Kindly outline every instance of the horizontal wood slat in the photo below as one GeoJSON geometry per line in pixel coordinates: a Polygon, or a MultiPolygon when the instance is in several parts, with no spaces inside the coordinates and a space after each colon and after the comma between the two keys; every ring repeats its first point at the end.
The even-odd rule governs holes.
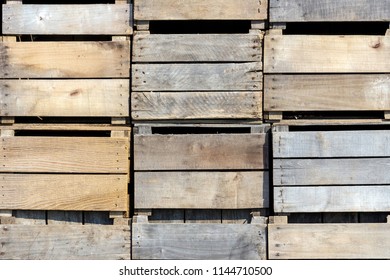
{"type": "Polygon", "coordinates": [[[357,158],[353,159],[273,159],[274,175],[274,184],[286,186],[290,185],[294,186],[313,185],[355,185],[390,184],[390,176],[388,171],[390,166],[390,158],[357,158]]]}
{"type": "Polygon", "coordinates": [[[135,209],[165,209],[169,208],[176,209],[181,208],[186,209],[238,209],[265,208],[269,207],[269,176],[268,172],[256,171],[251,172],[135,172],[135,209]]]}
{"type": "Polygon", "coordinates": [[[390,224],[298,224],[274,225],[270,224],[268,227],[269,243],[269,258],[272,259],[390,259],[390,235],[388,234],[390,229],[390,224]]]}
{"type": "Polygon", "coordinates": [[[132,27],[130,23],[130,5],[124,4],[109,5],[105,4],[81,5],[25,5],[3,5],[3,15],[2,22],[3,34],[13,34],[20,35],[41,34],[46,35],[57,34],[61,35],[66,34],[99,35],[105,34],[108,35],[130,35],[132,32],[132,27]]]}
{"type": "Polygon", "coordinates": [[[0,42],[0,78],[104,78],[128,78],[130,73],[130,41],[108,41],[106,42],[0,42]]]}
{"type": "Polygon", "coordinates": [[[274,187],[274,208],[275,212],[283,213],[304,212],[386,212],[390,211],[390,186],[379,186],[324,186],[306,187],[302,186],[290,187],[274,187]]]}
{"type": "Polygon", "coordinates": [[[259,34],[166,34],[148,34],[136,33],[133,45],[133,62],[208,62],[250,62],[261,61],[262,53],[262,35],[259,31],[259,34]]]}
{"type": "Polygon", "coordinates": [[[209,64],[132,64],[132,71],[133,75],[132,82],[132,90],[135,91],[236,91],[261,90],[262,86],[262,67],[260,62],[254,62],[250,63],[233,63],[209,64]]]}
{"type": "Polygon", "coordinates": [[[206,259],[214,260],[213,259],[253,260],[266,259],[266,226],[261,224],[249,224],[245,225],[229,224],[145,224],[133,223],[132,255],[133,259],[206,259]]]}
{"type": "Polygon", "coordinates": [[[264,169],[268,168],[268,136],[264,133],[254,134],[222,134],[180,135],[136,135],[134,138],[134,165],[136,171],[145,170],[204,170],[214,169],[218,170],[231,169],[264,169]]]}
{"type": "Polygon", "coordinates": [[[191,1],[171,0],[160,1],[156,0],[136,0],[134,3],[134,16],[135,20],[225,20],[229,19],[246,20],[262,20],[267,18],[267,11],[268,1],[248,0],[243,0],[239,1],[233,0],[215,0],[211,2],[206,0],[191,1]]]}
{"type": "Polygon", "coordinates": [[[390,21],[390,6],[388,0],[355,0],[353,1],[345,0],[286,0],[282,1],[276,0],[269,0],[270,12],[270,22],[310,22],[315,21],[328,22],[340,21],[344,22],[353,21],[390,21]]]}
{"type": "Polygon", "coordinates": [[[381,74],[375,75],[364,75],[358,74],[356,75],[266,75],[264,78],[264,103],[265,111],[349,111],[366,110],[364,111],[390,110],[390,75],[381,74]]]}
{"type": "Polygon", "coordinates": [[[390,72],[390,65],[388,62],[390,59],[390,36],[335,36],[303,35],[269,35],[265,37],[264,64],[264,72],[267,73],[385,73],[390,72]]]}
{"type": "Polygon", "coordinates": [[[49,225],[45,226],[39,225],[35,226],[17,225],[0,225],[0,238],[2,241],[2,245],[0,249],[0,259],[39,260],[65,260],[69,259],[80,260],[84,259],[91,260],[130,259],[130,226],[121,226],[87,225],[83,226],[79,225],[65,225],[49,225]]]}
{"type": "Polygon", "coordinates": [[[0,174],[0,208],[14,210],[42,210],[107,211],[128,211],[128,180],[127,175],[73,175],[69,174],[65,175],[43,174],[0,174]]]}
{"type": "Polygon", "coordinates": [[[136,120],[153,120],[176,119],[229,119],[233,118],[238,119],[258,119],[262,117],[262,92],[258,91],[246,92],[239,92],[235,91],[229,92],[154,92],[132,92],[132,117],[136,120]]]}
{"type": "Polygon", "coordinates": [[[0,172],[35,172],[76,173],[120,173],[127,174],[129,166],[128,153],[130,142],[128,138],[80,137],[2,137],[0,144],[0,172]]]}
{"type": "Polygon", "coordinates": [[[380,130],[359,130],[355,131],[319,131],[297,132],[273,132],[273,158],[326,158],[349,157],[390,157],[390,131],[380,130]]]}
{"type": "Polygon", "coordinates": [[[91,117],[124,117],[129,116],[129,81],[124,79],[113,80],[103,79],[99,80],[0,80],[0,116],[43,116],[76,117],[80,116],[91,117]]]}

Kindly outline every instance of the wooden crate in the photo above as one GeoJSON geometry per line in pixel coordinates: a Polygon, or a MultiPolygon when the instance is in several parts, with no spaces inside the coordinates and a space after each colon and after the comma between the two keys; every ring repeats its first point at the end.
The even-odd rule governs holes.
{"type": "Polygon", "coordinates": [[[130,40],[129,36],[132,32],[131,16],[131,6],[124,1],[119,1],[115,4],[69,5],[22,4],[22,1],[8,1],[2,7],[3,27],[3,36],[0,45],[1,60],[0,65],[0,94],[1,99],[0,116],[29,117],[39,116],[80,117],[129,117],[130,40]]]}
{"type": "Polygon", "coordinates": [[[351,126],[337,126],[330,128],[325,126],[309,127],[294,130],[294,126],[279,125],[274,127],[273,138],[273,173],[274,195],[274,210],[278,213],[370,212],[385,212],[390,211],[390,181],[387,170],[389,164],[390,148],[388,144],[390,133],[386,126],[366,126],[355,128],[351,126]]]}
{"type": "Polygon", "coordinates": [[[250,224],[225,224],[213,222],[211,223],[180,223],[173,221],[170,223],[158,223],[148,222],[147,217],[143,216],[136,216],[132,225],[133,232],[132,247],[132,255],[133,259],[145,260],[148,259],[198,259],[203,260],[208,259],[213,260],[217,259],[250,260],[266,259],[267,230],[266,221],[267,219],[263,217],[255,217],[250,224]]]}
{"type": "Polygon", "coordinates": [[[268,251],[269,259],[390,259],[390,240],[389,235],[390,223],[326,223],[320,224],[316,223],[298,224],[294,224],[286,223],[287,217],[275,217],[278,221],[268,224],[268,233],[269,249],[268,251]]]}
{"type": "Polygon", "coordinates": [[[136,128],[134,139],[135,209],[252,209],[269,207],[269,186],[268,171],[269,167],[268,154],[268,126],[258,125],[173,125],[165,124],[144,125],[138,124],[136,128]]]}
{"type": "Polygon", "coordinates": [[[261,30],[253,30],[253,33],[241,34],[151,34],[141,31],[135,33],[133,47],[132,116],[133,120],[173,120],[216,119],[262,119],[262,40],[263,36],[261,30]]]}
{"type": "Polygon", "coordinates": [[[382,0],[372,1],[344,1],[318,1],[314,4],[299,0],[282,1],[270,0],[270,20],[272,29],[265,37],[264,64],[264,112],[270,120],[277,120],[290,118],[308,118],[315,117],[325,118],[336,115],[340,118],[368,118],[387,119],[390,106],[388,101],[390,92],[390,80],[389,51],[390,41],[389,32],[384,29],[380,35],[362,35],[355,29],[356,35],[330,35],[316,34],[316,30],[311,28],[310,35],[292,34],[289,30],[289,24],[301,23],[303,29],[306,22],[308,26],[314,22],[326,24],[342,21],[334,31],[338,32],[346,22],[353,23],[361,22],[360,28],[367,25],[366,21],[379,23],[390,21],[389,4],[382,0]]]}
{"type": "Polygon", "coordinates": [[[129,196],[128,187],[130,170],[129,164],[130,128],[124,126],[80,124],[32,124],[16,123],[9,125],[1,125],[0,177],[1,181],[0,198],[0,211],[1,237],[5,245],[0,250],[0,259],[130,259],[129,196]]]}

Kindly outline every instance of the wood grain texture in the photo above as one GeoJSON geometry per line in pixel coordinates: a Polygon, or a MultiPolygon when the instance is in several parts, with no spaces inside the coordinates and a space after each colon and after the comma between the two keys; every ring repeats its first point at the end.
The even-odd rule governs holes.
{"type": "Polygon", "coordinates": [[[133,259],[211,259],[230,259],[241,260],[248,259],[253,260],[266,258],[266,226],[259,224],[254,225],[202,224],[141,224],[133,223],[133,229],[132,252],[133,259]]]}
{"type": "Polygon", "coordinates": [[[163,1],[155,0],[136,0],[134,3],[134,16],[135,20],[230,20],[262,20],[267,19],[268,1],[248,0],[243,0],[239,1],[233,0],[215,0],[211,2],[206,0],[191,1],[175,0],[167,0],[163,1]]]}
{"type": "Polygon", "coordinates": [[[81,116],[90,117],[94,116],[105,117],[124,117],[129,116],[129,80],[101,79],[99,80],[4,80],[0,81],[0,115],[3,116],[61,116],[74,117],[81,116]]]}
{"type": "Polygon", "coordinates": [[[130,227],[126,226],[87,226],[65,225],[29,226],[21,225],[0,225],[0,237],[2,241],[2,245],[0,249],[0,259],[25,260],[91,260],[130,259],[130,227]]]}
{"type": "Polygon", "coordinates": [[[273,175],[274,185],[288,186],[321,185],[371,185],[375,184],[382,185],[390,184],[390,177],[388,171],[390,164],[390,158],[357,158],[353,159],[273,159],[274,172],[273,175]]]}
{"type": "Polygon", "coordinates": [[[284,213],[290,213],[294,212],[298,213],[307,212],[381,212],[390,211],[390,202],[388,198],[390,197],[390,186],[382,186],[377,185],[373,186],[325,186],[305,187],[301,186],[289,187],[274,187],[274,208],[275,212],[284,213]]]}
{"type": "Polygon", "coordinates": [[[128,78],[130,73],[130,41],[116,41],[114,42],[4,42],[0,43],[0,78],[128,78]]]}
{"type": "Polygon", "coordinates": [[[258,91],[242,92],[235,91],[223,92],[132,92],[132,116],[134,120],[153,120],[176,119],[262,119],[262,92],[258,91]]]}
{"type": "Polygon", "coordinates": [[[128,152],[130,143],[128,138],[64,137],[2,137],[0,144],[0,172],[15,172],[76,173],[120,173],[129,174],[128,152]]]}
{"type": "Polygon", "coordinates": [[[390,65],[388,62],[390,59],[390,36],[330,36],[308,35],[267,35],[265,38],[264,63],[264,72],[267,73],[386,73],[390,72],[390,65]]]}
{"type": "Polygon", "coordinates": [[[390,75],[368,75],[370,74],[362,75],[359,74],[355,75],[266,75],[264,83],[264,111],[352,111],[365,110],[369,111],[386,110],[390,110],[390,75]]]}
{"type": "Polygon", "coordinates": [[[260,32],[257,34],[167,34],[153,34],[135,33],[133,45],[133,62],[250,62],[261,61],[262,57],[262,42],[263,36],[260,32]]]}
{"type": "Polygon", "coordinates": [[[289,132],[273,132],[273,158],[319,158],[358,157],[390,157],[390,131],[384,130],[356,130],[354,131],[325,131],[289,132]]]}
{"type": "Polygon", "coordinates": [[[132,80],[132,91],[218,91],[257,90],[261,90],[262,86],[262,67],[260,62],[252,62],[250,63],[237,63],[193,64],[132,64],[132,71],[133,75],[132,80]]]}
{"type": "Polygon", "coordinates": [[[255,171],[253,172],[136,172],[134,181],[135,185],[135,208],[140,209],[178,208],[191,209],[235,209],[264,208],[269,207],[269,172],[255,171]]]}
{"type": "Polygon", "coordinates": [[[129,35],[133,32],[130,22],[130,5],[124,4],[108,5],[104,4],[82,5],[25,5],[3,5],[2,18],[2,26],[3,34],[10,34],[25,35],[35,34],[50,35],[57,34],[62,35],[66,34],[99,35],[129,35]]]}
{"type": "Polygon", "coordinates": [[[341,22],[352,21],[390,21],[390,7],[387,0],[356,0],[352,2],[348,0],[286,0],[282,1],[278,0],[270,0],[270,22],[313,22],[317,21],[324,22],[343,21],[341,22]]]}
{"type": "Polygon", "coordinates": [[[238,169],[264,169],[268,168],[268,136],[264,133],[255,133],[251,134],[198,134],[176,135],[136,135],[134,138],[134,167],[136,171],[147,170],[215,170],[238,169]]]}
{"type": "Polygon", "coordinates": [[[0,193],[0,209],[23,210],[69,210],[80,211],[84,210],[99,211],[127,211],[129,206],[128,203],[128,184],[126,175],[74,175],[32,174],[2,174],[0,177],[1,186],[0,193]]]}
{"type": "Polygon", "coordinates": [[[388,233],[390,229],[390,224],[298,224],[276,225],[269,224],[268,228],[269,244],[269,258],[272,259],[386,259],[390,258],[390,237],[388,233]]]}

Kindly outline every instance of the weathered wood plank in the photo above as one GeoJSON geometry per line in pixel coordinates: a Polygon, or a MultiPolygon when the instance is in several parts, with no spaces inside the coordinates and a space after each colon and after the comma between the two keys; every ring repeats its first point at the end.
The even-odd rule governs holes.
{"type": "Polygon", "coordinates": [[[136,33],[133,44],[133,62],[250,62],[261,61],[262,57],[262,42],[263,36],[260,32],[257,34],[162,34],[152,34],[136,33]]]}
{"type": "Polygon", "coordinates": [[[69,117],[74,116],[125,117],[129,115],[129,84],[128,80],[101,79],[97,80],[4,80],[0,81],[0,115],[5,116],[65,116],[69,117]]]}
{"type": "Polygon", "coordinates": [[[133,259],[237,259],[241,260],[246,259],[266,259],[266,226],[259,224],[240,225],[222,224],[133,224],[133,236],[132,247],[133,259]]]}
{"type": "Polygon", "coordinates": [[[132,82],[132,87],[133,91],[214,91],[261,90],[262,86],[262,67],[260,62],[252,62],[250,63],[192,64],[132,64],[132,71],[133,75],[132,82]]]}
{"type": "Polygon", "coordinates": [[[352,157],[386,157],[390,156],[390,131],[382,130],[357,130],[353,131],[318,131],[296,132],[273,132],[273,158],[314,158],[318,157],[323,158],[352,157]]]}
{"type": "Polygon", "coordinates": [[[0,177],[1,186],[0,193],[0,209],[25,210],[69,210],[80,211],[84,210],[99,211],[128,211],[128,187],[126,175],[57,175],[49,174],[45,175],[37,174],[2,174],[0,177]]]}
{"type": "Polygon", "coordinates": [[[268,136],[264,133],[254,133],[252,134],[198,134],[176,135],[135,135],[134,140],[134,162],[135,170],[185,170],[232,169],[263,169],[268,168],[268,136]]]}
{"type": "Polygon", "coordinates": [[[211,2],[206,0],[191,1],[171,0],[160,1],[156,0],[136,0],[134,4],[134,16],[135,20],[226,20],[230,19],[243,20],[262,20],[267,18],[268,1],[248,0],[243,0],[239,1],[233,0],[215,0],[211,2]]]}
{"type": "Polygon", "coordinates": [[[385,73],[390,72],[390,65],[388,62],[390,59],[390,36],[330,36],[308,35],[269,35],[265,37],[264,64],[264,72],[269,73],[364,73],[385,73]]]}
{"type": "Polygon", "coordinates": [[[352,2],[348,0],[287,0],[283,1],[275,0],[270,0],[270,22],[313,22],[317,21],[324,22],[343,21],[341,22],[356,21],[390,21],[390,6],[387,0],[356,0],[352,2]]]}
{"type": "Polygon", "coordinates": [[[176,208],[211,209],[237,209],[264,208],[269,207],[269,176],[268,172],[258,171],[252,172],[135,172],[135,208],[140,209],[176,208]]]}
{"type": "Polygon", "coordinates": [[[130,41],[113,41],[111,42],[4,42],[0,43],[0,78],[115,78],[128,78],[130,73],[130,41]]]}
{"type": "Polygon", "coordinates": [[[0,225],[0,237],[2,241],[2,245],[0,249],[0,259],[40,260],[60,260],[73,259],[77,260],[86,259],[94,260],[101,259],[130,259],[130,228],[127,226],[86,226],[64,225],[31,226],[19,225],[0,225]]]}
{"type": "Polygon", "coordinates": [[[132,34],[132,28],[130,24],[130,5],[124,4],[108,5],[104,4],[82,5],[25,5],[2,5],[2,26],[3,34],[15,34],[19,35],[26,34],[36,34],[51,35],[55,34],[64,35],[72,34],[89,35],[128,35],[132,34]]]}
{"type": "MultiPolygon", "coordinates": [[[[283,213],[302,212],[383,212],[390,211],[390,186],[326,186],[304,187],[300,186],[290,187],[274,187],[274,208],[275,212],[283,213]]],[[[345,173],[347,177],[350,173],[345,173]]]]}
{"type": "Polygon", "coordinates": [[[315,185],[351,185],[356,184],[361,185],[386,184],[390,184],[390,175],[388,171],[390,164],[390,158],[359,158],[357,159],[274,159],[274,185],[279,185],[286,186],[290,185],[294,186],[315,185]]]}
{"type": "Polygon", "coordinates": [[[128,151],[130,143],[128,138],[81,137],[1,137],[0,148],[0,172],[51,172],[64,173],[68,172],[75,173],[122,173],[126,174],[129,172],[128,151]]]}
{"type": "Polygon", "coordinates": [[[264,111],[345,111],[364,110],[368,111],[385,110],[390,110],[390,75],[358,75],[266,75],[264,78],[264,111]]]}
{"type": "Polygon", "coordinates": [[[258,91],[242,92],[233,91],[225,92],[154,92],[132,92],[132,116],[134,120],[152,120],[175,119],[262,119],[262,92],[258,91]]]}
{"type": "Polygon", "coordinates": [[[269,246],[269,258],[272,259],[386,259],[390,258],[390,238],[389,234],[390,224],[301,224],[271,225],[268,226],[269,246]]]}

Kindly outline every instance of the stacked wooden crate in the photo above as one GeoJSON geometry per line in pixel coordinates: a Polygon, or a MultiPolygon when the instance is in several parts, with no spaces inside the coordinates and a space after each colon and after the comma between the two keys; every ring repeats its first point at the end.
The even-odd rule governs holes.
{"type": "Polygon", "coordinates": [[[132,239],[133,259],[266,259],[266,239],[265,210],[269,207],[268,152],[268,135],[269,125],[262,125],[262,44],[264,23],[267,13],[267,1],[184,1],[174,0],[166,1],[134,0],[134,16],[136,28],[133,45],[132,84],[132,118],[134,122],[134,201],[135,213],[132,239]],[[229,27],[217,33],[216,28],[225,24],[244,26],[244,32],[228,34],[229,27]]]}
{"type": "Polygon", "coordinates": [[[388,26],[390,19],[389,3],[385,1],[313,1],[294,0],[284,1],[270,0],[270,20],[272,29],[265,38],[265,84],[264,109],[270,120],[282,120],[273,127],[273,158],[274,210],[277,215],[269,226],[269,259],[381,259],[390,257],[389,225],[386,218],[390,211],[389,179],[387,169],[389,156],[388,143],[390,135],[386,121],[390,104],[390,44],[388,26]],[[358,26],[366,28],[370,22],[387,22],[374,25],[385,27],[374,32],[382,35],[360,34],[361,30],[354,29],[355,35],[330,35],[316,34],[315,25],[311,27],[310,34],[301,35],[294,34],[293,26],[301,28],[319,21],[328,28],[331,21],[339,34],[347,22],[360,22],[358,26]],[[290,118],[303,118],[303,120],[287,120],[290,118]],[[338,120],[328,119],[337,116],[338,120]]]}
{"type": "Polygon", "coordinates": [[[130,127],[126,126],[129,116],[130,38],[132,31],[130,20],[131,10],[127,1],[118,1],[114,4],[98,4],[92,1],[78,1],[79,4],[39,4],[39,0],[31,4],[8,0],[2,7],[2,30],[0,80],[1,151],[0,162],[1,181],[0,196],[0,234],[1,240],[0,259],[130,259],[129,194],[128,190],[129,176],[130,127]]]}

